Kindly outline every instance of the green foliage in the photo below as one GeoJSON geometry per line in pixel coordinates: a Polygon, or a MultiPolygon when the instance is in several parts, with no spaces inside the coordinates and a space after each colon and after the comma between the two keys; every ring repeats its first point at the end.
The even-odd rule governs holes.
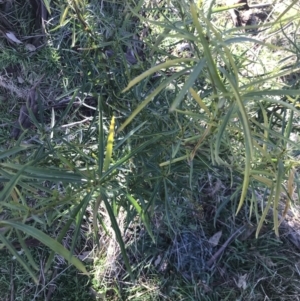
{"type": "MultiPolygon", "coordinates": [[[[263,226],[269,210],[273,208],[274,229],[277,236],[279,226],[277,209],[282,193],[290,200],[298,180],[298,161],[293,159],[298,144],[290,139],[298,119],[298,104],[299,84],[297,80],[289,86],[278,80],[298,70],[295,61],[298,55],[296,36],[288,35],[289,45],[278,45],[268,38],[264,40],[235,28],[225,28],[217,19],[222,12],[213,6],[213,0],[210,7],[183,1],[163,1],[163,5],[153,8],[151,1],[100,1],[42,1],[52,18],[46,26],[45,45],[29,56],[22,44],[11,49],[7,46],[0,55],[3,69],[11,64],[20,66],[19,76],[32,83],[32,76],[46,74],[38,98],[39,114],[33,120],[35,133],[31,127],[21,135],[17,141],[11,141],[6,133],[7,145],[0,150],[0,174],[2,185],[0,193],[0,232],[1,248],[10,251],[36,283],[39,265],[26,243],[27,237],[33,237],[46,246],[48,251],[43,269],[47,274],[57,253],[82,272],[87,273],[84,264],[75,256],[78,246],[91,241],[103,253],[103,235],[117,241],[127,273],[123,272],[122,281],[142,274],[142,269],[134,260],[135,254],[127,255],[131,243],[125,234],[132,225],[141,222],[149,236],[148,250],[142,248],[141,254],[156,248],[155,243],[164,235],[176,243],[178,228],[182,233],[202,230],[201,217],[193,225],[187,209],[194,208],[197,216],[204,210],[196,205],[201,190],[199,182],[208,183],[213,176],[224,182],[229,189],[222,204],[214,205],[213,226],[229,203],[234,214],[244,209],[244,219],[257,225],[257,237],[263,226]],[[136,47],[137,37],[148,25],[154,32],[144,38],[143,56],[138,54],[136,47]],[[159,232],[152,223],[160,212],[164,214],[156,223],[165,227],[159,232]],[[268,201],[259,208],[257,196],[263,193],[268,201]],[[14,241],[20,242],[25,256],[19,255],[14,241]],[[82,236],[83,224],[89,228],[89,238],[82,236]],[[128,53],[134,53],[135,64],[128,62],[128,53]],[[71,234],[70,243],[66,246],[63,239],[71,234]]],[[[287,26],[291,23],[297,30],[298,12],[293,10],[294,1],[283,14],[279,13],[271,21],[247,28],[259,30],[266,28],[270,34],[287,26]]],[[[188,289],[183,285],[187,280],[180,276],[180,285],[166,293],[174,300],[185,298],[199,300],[204,297],[197,285],[188,289]],[[196,298],[192,293],[196,286],[196,298]]],[[[143,292],[142,285],[126,293],[127,298],[136,289],[136,301],[143,292]]],[[[118,298],[122,293],[122,287],[112,285],[118,298]]],[[[204,200],[210,198],[213,193],[209,191],[204,200]]],[[[170,251],[170,261],[177,257],[170,251]]],[[[152,253],[144,262],[153,260],[152,253]]],[[[18,4],[15,15],[21,12],[18,4]]],[[[7,108],[16,105],[10,102],[7,108]]],[[[172,287],[166,283],[163,288],[172,287]]]]}
{"type": "MultiPolygon", "coordinates": [[[[269,88],[275,85],[274,78],[278,77],[279,70],[291,73],[295,65],[286,66],[286,61],[281,61],[278,70],[278,65],[274,65],[266,72],[253,76],[243,76],[243,69],[248,69],[247,65],[257,66],[247,58],[247,50],[243,53],[236,53],[233,46],[239,49],[249,49],[254,43],[259,43],[263,49],[274,50],[274,46],[256,39],[243,37],[232,39],[227,32],[220,33],[195,4],[191,4],[190,11],[180,27],[161,22],[160,26],[169,31],[171,26],[175,36],[183,36],[193,50],[194,57],[190,59],[186,58],[173,59],[153,67],[131,81],[123,92],[142,82],[146,78],[155,72],[164,70],[173,67],[175,71],[172,78],[174,84],[180,90],[170,107],[170,112],[175,112],[184,116],[180,125],[184,127],[185,118],[190,117],[193,130],[188,131],[180,138],[182,142],[187,141],[195,141],[195,146],[186,156],[174,157],[167,164],[178,164],[178,160],[187,160],[191,163],[209,149],[211,164],[224,166],[236,176],[243,177],[243,183],[238,189],[241,195],[237,209],[237,213],[241,210],[248,193],[249,184],[254,192],[258,186],[266,186],[273,191],[272,186],[277,187],[269,201],[274,200],[274,221],[275,231],[278,236],[278,215],[276,210],[279,200],[279,196],[283,189],[282,184],[286,181],[291,170],[296,167],[297,163],[291,164],[290,157],[290,152],[286,152],[287,143],[297,146],[289,139],[291,132],[291,126],[294,114],[298,114],[298,110],[295,106],[298,96],[297,89],[287,89],[269,88]],[[277,118],[270,113],[275,103],[279,104],[284,113],[279,126],[275,123],[277,118]],[[184,84],[180,84],[181,68],[190,75],[184,77],[184,84]],[[291,104],[282,100],[283,95],[289,97],[291,104]],[[199,107],[193,105],[194,100],[198,103],[199,107]],[[194,137],[191,133],[198,133],[194,137]]],[[[121,129],[125,128],[150,101],[161,91],[168,88],[170,81],[167,79],[139,105],[122,125],[121,129]]],[[[271,25],[276,27],[280,18],[271,25]]],[[[291,52],[286,47],[284,51],[291,52]]],[[[264,222],[264,216],[259,222],[264,222]]]]}

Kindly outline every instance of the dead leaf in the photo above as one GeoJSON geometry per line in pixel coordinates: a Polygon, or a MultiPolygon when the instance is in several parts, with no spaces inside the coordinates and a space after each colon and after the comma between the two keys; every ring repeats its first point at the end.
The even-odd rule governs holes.
{"type": "Polygon", "coordinates": [[[264,264],[265,262],[266,266],[271,268],[277,266],[277,264],[272,261],[269,257],[262,255],[259,253],[257,253],[257,255],[263,262],[264,264]]]}
{"type": "Polygon", "coordinates": [[[18,39],[16,37],[14,34],[15,33],[9,32],[8,33],[7,31],[6,36],[9,40],[14,42],[18,44],[22,44],[22,42],[18,39]]]}
{"type": "Polygon", "coordinates": [[[29,44],[29,43],[25,45],[25,48],[30,52],[32,52],[36,50],[36,48],[33,44],[29,44]]]}
{"type": "Polygon", "coordinates": [[[154,266],[159,269],[157,270],[160,272],[165,272],[168,266],[168,264],[166,260],[162,258],[164,257],[160,255],[159,254],[154,262],[154,266]]]}
{"type": "Polygon", "coordinates": [[[161,262],[162,258],[159,254],[156,260],[155,259],[154,266],[157,267],[161,262]]]}
{"type": "Polygon", "coordinates": [[[11,137],[15,139],[18,139],[19,135],[21,134],[22,130],[25,130],[29,128],[33,125],[30,115],[29,110],[35,116],[37,116],[38,110],[38,106],[36,102],[36,88],[44,77],[44,74],[34,85],[29,91],[26,104],[24,104],[21,106],[18,120],[14,123],[13,127],[10,138],[11,137]]]}
{"type": "Polygon", "coordinates": [[[247,286],[246,280],[248,275],[246,274],[242,275],[240,275],[236,284],[238,288],[243,288],[241,289],[245,290],[247,286]]]}
{"type": "Polygon", "coordinates": [[[24,83],[24,79],[21,77],[19,76],[17,77],[18,83],[23,84],[24,83]]]}
{"type": "Polygon", "coordinates": [[[198,287],[199,286],[203,289],[205,293],[208,293],[212,291],[212,289],[207,285],[205,281],[201,281],[198,283],[198,287]]]}
{"type": "Polygon", "coordinates": [[[86,251],[82,252],[82,253],[78,255],[78,258],[82,261],[92,261],[92,258],[90,256],[92,252],[90,251],[86,251]]]}
{"type": "Polygon", "coordinates": [[[265,260],[265,264],[269,267],[271,268],[277,266],[277,264],[273,262],[270,258],[266,257],[265,260]]]}
{"type": "Polygon", "coordinates": [[[220,231],[216,233],[209,239],[208,243],[209,241],[209,243],[212,247],[216,247],[219,243],[219,241],[222,235],[222,231],[220,231]]]}
{"type": "Polygon", "coordinates": [[[253,233],[256,229],[257,228],[252,225],[248,224],[246,227],[245,231],[240,235],[239,240],[244,241],[246,241],[253,233]]]}

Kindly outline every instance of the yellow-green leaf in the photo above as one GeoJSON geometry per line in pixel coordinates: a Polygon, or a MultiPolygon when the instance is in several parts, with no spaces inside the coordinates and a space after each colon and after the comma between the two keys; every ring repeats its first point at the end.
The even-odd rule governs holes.
{"type": "Polygon", "coordinates": [[[112,156],[114,137],[114,135],[115,119],[113,115],[111,122],[108,136],[106,148],[106,153],[103,167],[104,171],[108,170],[111,160],[112,156]]]}

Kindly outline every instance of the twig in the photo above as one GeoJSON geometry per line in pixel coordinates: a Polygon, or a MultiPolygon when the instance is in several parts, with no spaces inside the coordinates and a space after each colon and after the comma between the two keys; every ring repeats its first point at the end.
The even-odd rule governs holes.
{"type": "MultiPolygon", "coordinates": [[[[49,288],[46,296],[45,301],[50,301],[53,294],[56,288],[56,287],[55,283],[51,283],[50,285],[49,283],[49,288]]],[[[55,269],[53,273],[52,278],[50,282],[54,282],[52,281],[57,277],[58,271],[58,269],[55,269]]]]}
{"type": "Polygon", "coordinates": [[[84,123],[84,122],[92,120],[92,118],[90,117],[88,117],[80,121],[67,124],[61,126],[61,128],[64,128],[71,127],[78,124],[84,123]]]}

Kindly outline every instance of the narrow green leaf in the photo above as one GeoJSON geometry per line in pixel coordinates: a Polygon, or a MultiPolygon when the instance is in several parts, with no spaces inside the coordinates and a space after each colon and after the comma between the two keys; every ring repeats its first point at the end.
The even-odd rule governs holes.
{"type": "Polygon", "coordinates": [[[247,192],[249,184],[251,165],[251,160],[253,156],[253,145],[251,131],[250,127],[247,113],[240,95],[238,88],[229,76],[226,76],[230,85],[232,89],[235,100],[238,106],[239,110],[238,114],[243,126],[243,131],[245,138],[245,167],[243,185],[242,191],[239,204],[238,206],[237,213],[239,212],[244,202],[247,192]]]}
{"type": "Polygon", "coordinates": [[[17,235],[18,237],[18,241],[20,244],[29,262],[33,268],[37,271],[39,270],[39,268],[37,264],[35,262],[26,244],[21,235],[19,230],[16,230],[17,235]]]}
{"type": "Polygon", "coordinates": [[[190,7],[193,23],[195,26],[199,35],[200,40],[204,51],[204,56],[207,62],[207,66],[210,71],[211,76],[213,81],[217,88],[221,90],[222,92],[226,93],[227,91],[223,83],[220,78],[215,62],[213,59],[209,45],[207,39],[206,39],[200,23],[198,19],[197,10],[197,6],[193,3],[192,2],[190,7]]]}
{"type": "Polygon", "coordinates": [[[114,151],[118,150],[122,144],[123,144],[131,137],[141,128],[148,122],[146,121],[143,122],[133,129],[131,130],[117,143],[116,144],[114,147],[114,151]]]}
{"type": "Polygon", "coordinates": [[[33,146],[16,146],[18,147],[14,147],[6,151],[0,152],[0,159],[4,159],[9,157],[20,152],[28,149],[32,147],[33,146]]]}
{"type": "Polygon", "coordinates": [[[223,41],[226,45],[229,45],[237,43],[247,42],[257,44],[268,47],[269,48],[273,50],[279,50],[280,48],[280,47],[273,45],[275,44],[266,43],[260,40],[252,38],[240,36],[238,37],[230,38],[223,41]]]}
{"type": "Polygon", "coordinates": [[[81,213],[80,211],[78,215],[77,213],[77,218],[75,230],[73,235],[72,236],[72,244],[70,250],[70,254],[73,254],[75,249],[76,243],[80,234],[80,231],[82,227],[82,222],[83,218],[86,213],[86,209],[89,204],[90,200],[91,202],[91,197],[93,193],[93,190],[87,194],[83,199],[80,205],[81,205],[81,213]]]}
{"type": "Polygon", "coordinates": [[[168,225],[173,232],[176,233],[176,231],[173,226],[172,218],[170,217],[170,213],[172,212],[169,207],[170,199],[170,197],[168,192],[168,188],[165,177],[163,180],[164,186],[165,202],[164,200],[165,206],[165,211],[166,219],[168,223],[168,225]]]}
{"type": "Polygon", "coordinates": [[[212,31],[215,36],[217,41],[212,41],[212,43],[218,50],[221,44],[222,48],[222,51],[218,51],[218,55],[220,56],[227,67],[227,70],[232,70],[232,76],[234,79],[237,85],[239,85],[239,72],[232,54],[232,51],[224,43],[223,35],[221,35],[219,31],[212,25],[211,21],[206,18],[204,18],[208,28],[212,31]]]}
{"type": "MultiPolygon", "coordinates": [[[[291,9],[292,9],[295,4],[299,3],[299,1],[297,0],[295,0],[287,6],[281,13],[274,22],[275,24],[280,21],[282,17],[286,15],[287,12],[291,9]]],[[[296,16],[298,16],[299,18],[299,16],[296,12],[296,16]]]]}
{"type": "Polygon", "coordinates": [[[31,177],[38,179],[48,180],[51,181],[55,181],[60,180],[58,181],[75,182],[82,182],[82,175],[76,174],[71,172],[67,172],[59,169],[49,168],[45,168],[37,167],[26,165],[25,166],[11,163],[1,163],[0,166],[6,167],[8,168],[15,169],[24,173],[24,176],[31,177]]]}
{"type": "Polygon", "coordinates": [[[82,262],[74,256],[58,242],[52,238],[41,231],[31,226],[18,222],[14,221],[2,220],[1,219],[0,224],[13,227],[14,228],[26,233],[27,234],[35,238],[55,252],[63,257],[72,264],[79,270],[85,274],[88,274],[82,262]]]}
{"type": "Polygon", "coordinates": [[[101,177],[103,172],[104,154],[104,133],[103,126],[102,103],[102,99],[100,95],[98,97],[98,113],[99,117],[98,122],[98,171],[99,177],[101,177]]]}
{"type": "Polygon", "coordinates": [[[212,114],[211,113],[208,108],[202,100],[201,98],[193,88],[191,87],[189,90],[193,98],[194,98],[201,108],[202,109],[206,112],[207,115],[211,117],[212,114]]]}
{"type": "Polygon", "coordinates": [[[61,27],[65,25],[65,19],[68,13],[69,7],[69,5],[66,5],[66,7],[61,9],[62,13],[60,18],[60,22],[59,22],[61,27]]]}
{"type": "Polygon", "coordinates": [[[206,64],[205,59],[203,59],[199,61],[189,76],[178,95],[177,95],[170,108],[170,111],[172,111],[176,108],[177,108],[180,102],[181,102],[185,95],[196,81],[200,73],[206,64]]]}
{"type": "Polygon", "coordinates": [[[107,199],[106,200],[106,196],[102,196],[102,198],[104,202],[109,215],[113,230],[114,230],[116,237],[120,247],[122,256],[126,267],[132,281],[134,280],[131,267],[129,261],[126,251],[125,245],[123,241],[121,232],[120,231],[119,227],[112,209],[107,199]]]}
{"type": "MultiPolygon", "coordinates": [[[[276,132],[278,131],[271,130],[270,126],[266,127],[260,123],[256,121],[253,119],[251,119],[251,122],[262,129],[267,131],[267,132],[275,137],[279,138],[279,139],[288,143],[296,148],[300,147],[298,146],[300,145],[296,142],[292,141],[284,136],[280,133],[276,132]]],[[[264,140],[270,145],[272,144],[270,140],[264,140]]],[[[272,146],[274,146],[273,144],[272,146]]]]}
{"type": "Polygon", "coordinates": [[[25,165],[20,168],[20,169],[10,180],[4,187],[0,194],[0,201],[4,203],[10,195],[11,195],[12,191],[17,184],[24,171],[26,167],[26,165],[25,165]]]}
{"type": "Polygon", "coordinates": [[[148,212],[150,206],[152,206],[152,211],[151,209],[152,214],[154,212],[155,200],[157,198],[157,194],[161,185],[161,180],[159,179],[157,179],[154,189],[152,191],[151,197],[148,203],[144,209],[145,212],[148,212]]]}
{"type": "Polygon", "coordinates": [[[50,16],[51,14],[50,4],[51,0],[42,0],[49,14],[50,16]]]}
{"type": "Polygon", "coordinates": [[[266,217],[267,213],[268,213],[272,203],[273,194],[274,190],[274,188],[272,185],[271,189],[267,204],[264,210],[258,225],[256,231],[255,237],[258,238],[259,233],[262,227],[266,217]]]}
{"type": "Polygon", "coordinates": [[[74,163],[74,162],[67,160],[63,155],[58,152],[57,152],[56,156],[60,159],[61,163],[65,164],[64,169],[72,171],[77,171],[77,169],[74,163]]]}
{"type": "Polygon", "coordinates": [[[236,106],[237,105],[233,104],[228,108],[228,110],[220,125],[218,127],[218,132],[216,138],[216,144],[214,148],[214,155],[216,162],[219,162],[219,152],[223,135],[227,126],[228,122],[229,122],[232,115],[236,108],[236,106]]]}
{"type": "Polygon", "coordinates": [[[104,181],[107,176],[111,175],[112,171],[116,169],[120,166],[125,162],[127,161],[133,156],[137,153],[138,153],[150,144],[157,142],[158,140],[162,138],[163,137],[158,135],[151,139],[145,142],[139,146],[137,147],[131,152],[130,153],[119,160],[110,167],[110,169],[105,172],[100,179],[100,182],[104,181]]]}
{"type": "MultiPolygon", "coordinates": [[[[253,172],[256,172],[252,170],[251,173],[251,177],[261,183],[267,186],[267,187],[271,188],[273,184],[273,180],[271,180],[268,178],[253,174],[253,172]]],[[[262,171],[257,171],[257,173],[262,174],[262,171]]],[[[268,174],[269,177],[270,175],[270,177],[273,175],[268,174]]]]}
{"type": "Polygon", "coordinates": [[[180,156],[180,157],[165,161],[159,164],[160,167],[168,166],[168,165],[178,162],[186,160],[188,160],[190,156],[189,154],[185,154],[187,155],[180,156]]]}
{"type": "Polygon", "coordinates": [[[279,229],[278,218],[278,209],[280,196],[282,189],[281,190],[282,182],[285,173],[284,166],[282,160],[278,160],[278,168],[276,180],[276,184],[274,198],[273,212],[273,216],[274,228],[276,236],[279,237],[279,232],[278,227],[279,229]]]}
{"type": "MultiPolygon", "coordinates": [[[[250,131],[250,127],[245,126],[243,122],[243,127],[245,138],[245,166],[243,184],[242,191],[239,203],[236,214],[238,214],[238,213],[242,207],[247,194],[250,178],[251,166],[251,162],[253,150],[252,143],[252,139],[250,131]],[[249,134],[250,136],[247,135],[249,134]]],[[[238,114],[240,119],[242,119],[243,118],[241,113],[240,110],[238,114]]],[[[248,118],[246,121],[246,125],[248,125],[248,118]]]]}
{"type": "Polygon", "coordinates": [[[181,58],[179,59],[169,60],[161,64],[155,66],[149,69],[134,79],[130,81],[128,85],[122,92],[123,93],[127,91],[132,87],[141,81],[145,78],[160,70],[168,68],[178,64],[192,62],[197,62],[197,59],[191,58],[181,58]]]}
{"type": "Polygon", "coordinates": [[[19,254],[15,249],[11,243],[0,233],[0,239],[11,253],[18,261],[24,268],[32,278],[35,283],[35,284],[39,284],[39,281],[35,274],[30,268],[29,266],[25,261],[19,254]]]}
{"type": "MultiPolygon", "coordinates": [[[[95,239],[98,246],[99,247],[100,247],[99,238],[98,239],[99,234],[98,219],[99,214],[99,210],[101,203],[101,198],[99,195],[96,199],[93,209],[93,222],[92,220],[93,226],[93,230],[95,239]]],[[[105,230],[106,232],[106,227],[105,230]]]]}
{"type": "Polygon", "coordinates": [[[155,242],[155,241],[151,228],[147,213],[145,213],[145,212],[142,208],[138,203],[136,199],[135,199],[129,194],[126,195],[127,198],[131,203],[134,207],[138,213],[139,216],[143,222],[146,228],[148,233],[152,239],[153,242],[155,242]]]}
{"type": "Polygon", "coordinates": [[[73,94],[71,100],[69,101],[67,106],[64,111],[60,112],[59,116],[56,122],[56,126],[55,127],[60,125],[60,124],[65,118],[66,117],[73,106],[73,104],[76,99],[76,97],[78,93],[78,89],[77,89],[70,91],[63,95],[57,99],[55,100],[58,100],[67,96],[71,93],[69,92],[73,92],[73,94]]]}
{"type": "MultiPolygon", "coordinates": [[[[66,222],[66,223],[60,232],[60,233],[57,238],[56,241],[60,243],[62,241],[70,227],[74,221],[77,215],[80,211],[83,205],[84,207],[85,203],[85,199],[83,199],[78,206],[75,207],[71,214],[69,219],[66,222]]],[[[52,251],[49,256],[45,266],[45,272],[49,270],[50,267],[53,262],[53,260],[55,253],[56,252],[52,251]]]]}
{"type": "Polygon", "coordinates": [[[141,110],[147,106],[154,98],[155,96],[165,88],[167,87],[169,83],[170,83],[185,73],[186,73],[186,69],[183,70],[173,75],[160,84],[153,92],[144,99],[132,113],[125,121],[117,131],[118,133],[124,129],[138,114],[141,110]]]}
{"type": "MultiPolygon", "coordinates": [[[[275,90],[277,89],[271,89],[273,90],[268,90],[252,91],[244,94],[243,96],[251,99],[251,98],[255,97],[270,96],[280,96],[278,95],[287,96],[285,95],[294,96],[299,96],[299,90],[289,89],[281,89],[275,90]]],[[[284,101],[277,100],[272,98],[273,99],[267,99],[266,97],[266,100],[273,103],[273,101],[284,104],[284,101]]],[[[285,103],[286,107],[294,109],[296,109],[291,105],[287,103],[285,103]]],[[[276,74],[276,79],[278,75],[279,74],[276,74]]]]}
{"type": "MultiPolygon", "coordinates": [[[[294,111],[291,111],[288,118],[288,122],[285,129],[284,133],[284,137],[287,139],[289,139],[293,128],[294,115],[294,111]]],[[[290,97],[288,96],[287,96],[288,98],[290,97]]]]}
{"type": "Polygon", "coordinates": [[[153,46],[150,48],[152,48],[150,52],[150,57],[152,57],[156,49],[158,49],[158,47],[163,40],[167,37],[169,33],[172,29],[170,28],[165,28],[162,34],[161,34],[157,37],[155,42],[153,46]]]}

